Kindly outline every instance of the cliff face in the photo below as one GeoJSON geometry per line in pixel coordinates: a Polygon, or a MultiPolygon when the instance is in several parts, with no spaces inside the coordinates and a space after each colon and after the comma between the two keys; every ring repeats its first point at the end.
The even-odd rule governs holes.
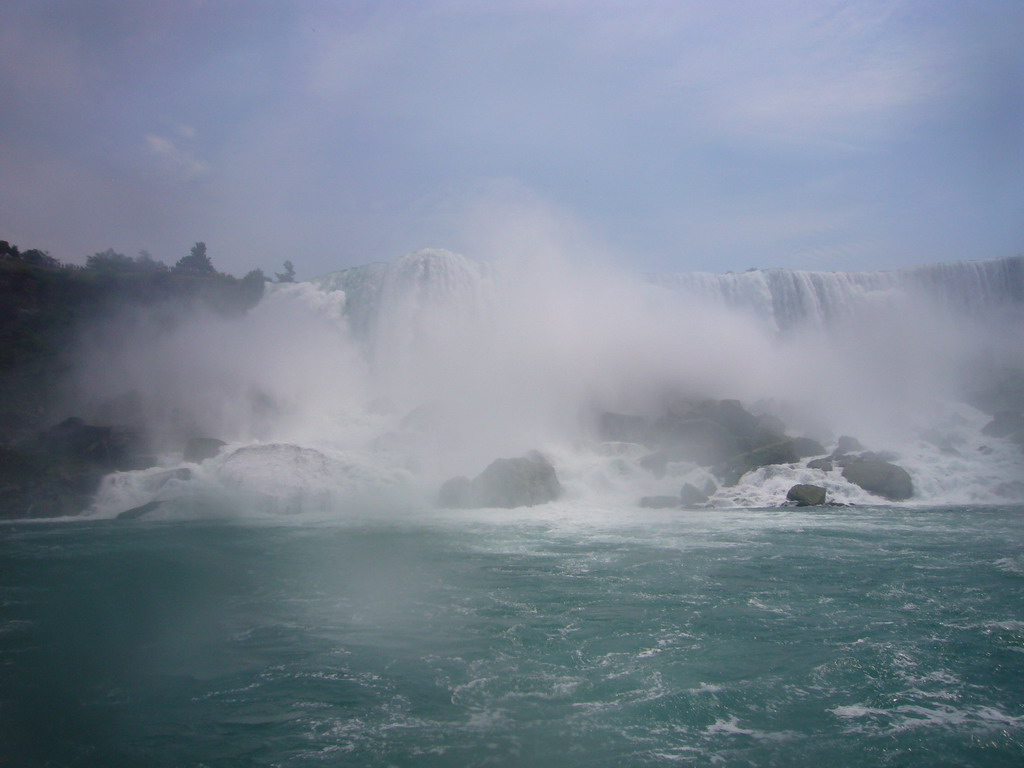
{"type": "Polygon", "coordinates": [[[263,294],[263,278],[257,273],[241,279],[219,274],[207,276],[183,275],[165,271],[116,273],[64,267],[37,266],[3,258],[0,262],[0,445],[7,445],[54,423],[63,416],[59,412],[63,384],[71,370],[71,354],[79,338],[91,323],[116,317],[126,309],[146,308],[165,313],[170,324],[181,314],[203,309],[221,314],[242,314],[257,303],[263,294]]]}

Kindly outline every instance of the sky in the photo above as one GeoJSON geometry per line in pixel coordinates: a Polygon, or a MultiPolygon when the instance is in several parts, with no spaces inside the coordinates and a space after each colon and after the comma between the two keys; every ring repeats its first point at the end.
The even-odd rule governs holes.
{"type": "Polygon", "coordinates": [[[0,9],[0,238],[74,263],[108,247],[132,256],[143,249],[170,265],[202,239],[217,269],[239,275],[257,266],[271,273],[290,259],[301,279],[434,246],[485,258],[547,249],[619,262],[645,272],[726,271],[771,267],[851,271],[897,268],[938,261],[1007,257],[1024,251],[1024,0],[797,0],[696,2],[685,0],[424,0],[245,2],[238,0],[5,0],[0,9]]]}

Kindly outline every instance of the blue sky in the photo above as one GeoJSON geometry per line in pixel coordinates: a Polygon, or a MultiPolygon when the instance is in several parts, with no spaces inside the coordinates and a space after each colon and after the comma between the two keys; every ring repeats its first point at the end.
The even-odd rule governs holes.
{"type": "Polygon", "coordinates": [[[203,239],[218,269],[239,274],[256,266],[272,271],[291,258],[301,278],[426,247],[443,247],[485,257],[520,250],[565,250],[577,259],[600,255],[645,271],[725,271],[759,267],[841,270],[885,269],[943,260],[1002,257],[1024,252],[1024,3],[1019,0],[685,2],[589,0],[310,2],[6,0],[0,8],[0,238],[74,261],[109,247],[132,255],[142,248],[170,264],[203,239]]]}

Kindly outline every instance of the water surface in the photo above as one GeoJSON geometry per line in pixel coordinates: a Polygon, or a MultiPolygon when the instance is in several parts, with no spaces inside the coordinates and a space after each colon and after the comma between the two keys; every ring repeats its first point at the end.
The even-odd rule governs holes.
{"type": "Polygon", "coordinates": [[[5,525],[0,534],[0,766],[518,766],[726,765],[747,766],[1018,766],[1024,763],[1024,520],[1021,508],[777,510],[595,514],[555,509],[513,513],[493,511],[343,522],[80,522],[5,525]]]}

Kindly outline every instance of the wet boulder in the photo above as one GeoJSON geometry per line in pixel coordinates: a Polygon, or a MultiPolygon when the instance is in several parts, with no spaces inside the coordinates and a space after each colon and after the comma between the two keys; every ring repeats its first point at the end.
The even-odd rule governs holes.
{"type": "Polygon", "coordinates": [[[706,504],[709,499],[709,495],[691,483],[687,483],[682,486],[680,497],[681,505],[685,508],[706,504]]]}
{"type": "Polygon", "coordinates": [[[711,418],[701,417],[680,416],[669,414],[658,420],[651,429],[656,441],[677,461],[691,461],[704,466],[715,464],[744,450],[745,443],[725,427],[711,418]]]}
{"type": "Polygon", "coordinates": [[[148,440],[142,430],[130,427],[87,424],[83,419],[72,416],[14,447],[0,449],[0,518],[53,517],[79,514],[89,506],[104,476],[117,471],[148,468],[155,464],[155,459],[146,453],[148,440]]]}
{"type": "Polygon", "coordinates": [[[540,453],[532,452],[524,457],[495,460],[479,475],[471,481],[464,478],[454,478],[443,484],[438,499],[439,504],[455,508],[488,507],[511,508],[543,504],[558,499],[562,490],[553,466],[540,453]]]}
{"type": "Polygon", "coordinates": [[[602,440],[613,442],[629,442],[645,444],[649,442],[649,426],[646,420],[642,416],[607,412],[603,412],[598,417],[598,434],[602,440]]]}
{"type": "Polygon", "coordinates": [[[833,471],[833,461],[829,458],[819,458],[807,462],[806,466],[811,469],[818,469],[824,471],[833,471]]]}
{"type": "Polygon", "coordinates": [[[183,461],[193,463],[201,463],[207,459],[217,456],[220,450],[226,443],[218,439],[205,437],[195,437],[188,440],[183,451],[183,461]]]}
{"type": "Polygon", "coordinates": [[[831,454],[831,458],[836,458],[850,453],[864,450],[864,447],[857,438],[847,435],[843,435],[838,438],[836,447],[831,454]]]}
{"type": "Polygon", "coordinates": [[[997,437],[1007,437],[1014,433],[1024,431],[1024,412],[1012,411],[1002,411],[995,414],[992,420],[981,429],[982,433],[988,436],[997,437]]]}
{"type": "Polygon", "coordinates": [[[438,493],[437,504],[442,507],[449,508],[468,508],[473,506],[472,487],[471,481],[466,476],[458,476],[449,479],[443,483],[438,493]]]}
{"type": "Polygon", "coordinates": [[[794,449],[799,457],[803,458],[815,456],[821,456],[827,453],[826,449],[822,443],[812,438],[806,437],[793,437],[792,441],[794,449]]]}
{"type": "Polygon", "coordinates": [[[138,519],[159,508],[163,502],[158,500],[154,500],[127,510],[118,514],[115,519],[120,520],[133,520],[138,519]]]}
{"type": "Polygon", "coordinates": [[[473,482],[473,492],[480,506],[510,508],[542,504],[559,498],[562,490],[553,466],[540,453],[532,452],[525,457],[494,460],[473,482]]]}
{"type": "Polygon", "coordinates": [[[646,455],[639,460],[639,465],[657,478],[660,479],[664,477],[667,471],[667,465],[670,459],[668,452],[664,450],[660,450],[646,455]]]}
{"type": "Polygon", "coordinates": [[[778,464],[791,464],[799,461],[799,457],[790,439],[784,439],[736,456],[714,467],[712,471],[726,486],[736,485],[744,474],[763,466],[778,464]]]}
{"type": "Polygon", "coordinates": [[[44,451],[53,456],[58,456],[69,461],[109,471],[144,468],[142,458],[146,456],[146,437],[141,429],[123,426],[89,425],[82,418],[72,417],[40,433],[38,441],[44,451]]]}
{"type": "Polygon", "coordinates": [[[871,454],[845,460],[842,473],[845,479],[869,492],[893,501],[901,501],[911,498],[914,493],[912,479],[905,469],[871,454]]]}
{"type": "Polygon", "coordinates": [[[790,488],[787,494],[787,501],[795,502],[796,506],[819,506],[825,504],[826,500],[826,488],[811,484],[797,484],[790,488]]]}
{"type": "Polygon", "coordinates": [[[994,415],[993,419],[982,428],[982,433],[988,436],[1006,438],[1024,450],[1024,411],[1002,411],[994,415]]]}

